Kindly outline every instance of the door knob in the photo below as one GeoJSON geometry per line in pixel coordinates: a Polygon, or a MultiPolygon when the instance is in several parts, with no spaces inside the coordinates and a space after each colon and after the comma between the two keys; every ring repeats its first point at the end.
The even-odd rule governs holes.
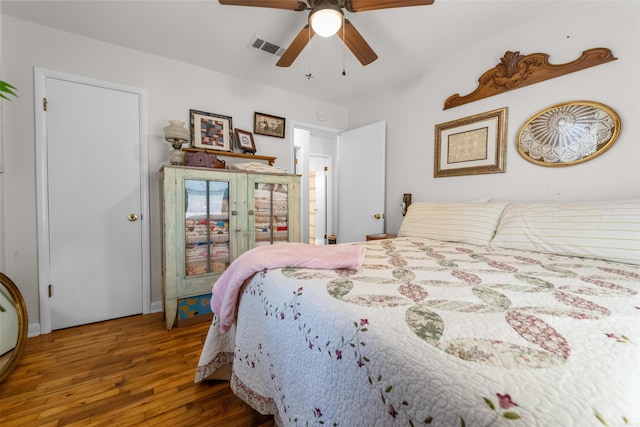
{"type": "Polygon", "coordinates": [[[374,218],[379,220],[380,219],[384,216],[378,213],[374,215],[374,218]]]}
{"type": "Polygon", "coordinates": [[[134,213],[130,213],[128,217],[129,221],[133,221],[132,222],[137,220],[138,218],[138,216],[134,213]]]}

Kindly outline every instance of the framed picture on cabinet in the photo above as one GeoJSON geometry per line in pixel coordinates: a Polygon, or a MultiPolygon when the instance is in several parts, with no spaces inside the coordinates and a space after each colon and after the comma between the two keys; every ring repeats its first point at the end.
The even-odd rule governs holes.
{"type": "Polygon", "coordinates": [[[253,134],[250,132],[235,128],[235,132],[237,147],[245,153],[255,153],[256,149],[254,141],[253,134]]]}
{"type": "Polygon", "coordinates": [[[233,130],[231,117],[217,114],[194,110],[190,110],[191,140],[194,148],[198,148],[222,151],[232,151],[233,130]]]}
{"type": "Polygon", "coordinates": [[[506,130],[507,107],[436,125],[435,134],[434,177],[442,177],[496,173],[505,172],[506,130]]]}
{"type": "Polygon", "coordinates": [[[270,115],[261,113],[255,112],[254,117],[254,133],[256,134],[269,136],[283,138],[285,137],[285,118],[270,115]]]}

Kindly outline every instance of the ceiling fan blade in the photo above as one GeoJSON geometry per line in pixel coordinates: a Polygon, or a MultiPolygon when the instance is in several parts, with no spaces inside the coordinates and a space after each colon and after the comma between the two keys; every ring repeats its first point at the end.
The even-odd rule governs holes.
{"type": "Polygon", "coordinates": [[[289,67],[295,60],[303,50],[306,46],[315,33],[307,23],[303,28],[289,46],[284,53],[276,65],[280,67],[289,67]]]}
{"type": "Polygon", "coordinates": [[[307,10],[307,6],[304,2],[297,0],[219,0],[219,3],[223,5],[242,6],[260,7],[281,9],[297,11],[302,11],[307,10]]]}
{"type": "Polygon", "coordinates": [[[363,66],[367,65],[374,61],[379,57],[377,55],[362,36],[348,19],[344,19],[345,29],[343,37],[343,33],[342,28],[338,30],[337,34],[356,57],[360,61],[363,66]]]}
{"type": "Polygon", "coordinates": [[[352,0],[348,2],[346,8],[351,12],[357,12],[374,10],[390,8],[407,7],[415,6],[430,5],[434,3],[434,0],[401,0],[397,1],[391,0],[352,0]]]}

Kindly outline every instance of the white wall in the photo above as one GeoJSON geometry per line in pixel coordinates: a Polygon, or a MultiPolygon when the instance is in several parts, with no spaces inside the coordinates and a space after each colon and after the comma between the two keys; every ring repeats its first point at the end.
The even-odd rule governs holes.
{"type": "MultiPolygon", "coordinates": [[[[457,52],[446,62],[435,64],[430,71],[385,92],[349,104],[349,127],[353,128],[380,120],[387,121],[387,232],[397,232],[402,219],[401,206],[403,193],[413,193],[413,201],[470,200],[485,196],[496,199],[533,201],[540,200],[550,201],[623,198],[640,197],[640,58],[640,1],[617,1],[557,2],[539,2],[549,12],[540,14],[545,20],[534,19],[495,38],[482,41],[462,52],[457,52]],[[592,160],[574,166],[553,168],[534,165],[521,157],[516,150],[516,138],[521,126],[534,114],[554,104],[576,100],[590,100],[606,104],[618,113],[622,122],[622,132],[617,142],[604,154],[592,160]],[[493,110],[508,106],[506,173],[456,177],[434,178],[434,125],[493,110]],[[618,60],[443,111],[444,101],[452,94],[466,95],[476,89],[480,75],[497,64],[506,51],[519,51],[523,55],[540,52],[549,54],[551,64],[560,64],[575,60],[585,50],[597,47],[610,48],[618,60]]],[[[442,34],[442,38],[433,43],[446,43],[447,34],[442,34]]]]}
{"type": "MultiPolygon", "coordinates": [[[[152,301],[161,301],[161,227],[158,179],[158,169],[168,158],[169,145],[163,140],[162,129],[171,118],[189,122],[189,108],[231,116],[235,127],[251,131],[254,111],[273,114],[287,119],[286,139],[255,135],[257,154],[277,156],[276,166],[292,169],[292,121],[316,124],[316,111],[325,111],[328,118],[322,125],[342,129],[346,128],[347,112],[345,107],[330,104],[175,61],[69,34],[2,15],[2,64],[5,78],[19,89],[19,98],[5,104],[3,110],[5,145],[5,158],[4,189],[6,233],[2,241],[5,252],[5,273],[11,277],[21,290],[27,303],[30,323],[39,323],[35,181],[33,66],[146,89],[148,93],[148,126],[152,269],[151,274],[152,301]]],[[[76,161],[97,161],[99,153],[79,152],[72,154],[76,161]]]]}
{"type": "MultiPolygon", "coordinates": [[[[0,26],[3,78],[19,88],[19,98],[3,104],[5,173],[0,176],[3,187],[5,234],[2,241],[4,271],[18,284],[26,299],[31,323],[39,321],[36,235],[33,76],[34,66],[148,89],[148,104],[152,253],[152,301],[161,300],[161,270],[158,168],[167,159],[168,145],[162,139],[162,129],[170,118],[188,121],[189,108],[232,116],[234,126],[250,131],[254,110],[288,118],[286,140],[256,136],[257,153],[278,156],[277,166],[291,168],[292,121],[316,123],[315,112],[323,110],[329,119],[321,125],[337,129],[354,128],[384,119],[387,131],[387,232],[397,231],[401,221],[400,206],[403,193],[413,193],[413,200],[470,200],[481,196],[513,200],[574,200],[640,197],[640,102],[640,1],[605,1],[540,1],[540,7],[549,9],[541,17],[490,40],[484,40],[462,52],[453,52],[448,61],[435,64],[431,70],[397,87],[352,102],[347,108],[314,100],[189,65],[84,38],[3,16],[0,26]],[[514,144],[520,126],[533,114],[553,104],[574,100],[594,100],[608,105],[619,113],[623,128],[619,140],[608,152],[586,163],[564,168],[547,168],[534,165],[519,157],[514,144]],[[506,173],[433,179],[434,125],[503,107],[509,107],[506,173]],[[475,90],[479,75],[496,65],[507,50],[526,53],[547,52],[553,64],[575,60],[586,48],[609,47],[619,60],[445,111],[441,109],[446,98],[455,93],[465,95],[475,90]]],[[[75,153],[79,161],[92,161],[94,153],[75,153]]],[[[500,1],[486,2],[487,7],[499,7],[500,1]]],[[[448,33],[433,43],[446,43],[448,33]]],[[[452,25],[451,32],[462,31],[452,25]]]]}

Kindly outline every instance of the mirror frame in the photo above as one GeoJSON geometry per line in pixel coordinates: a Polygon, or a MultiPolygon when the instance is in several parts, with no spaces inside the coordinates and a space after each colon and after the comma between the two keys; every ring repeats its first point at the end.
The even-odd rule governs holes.
{"type": "Polygon", "coordinates": [[[12,354],[4,366],[0,367],[0,383],[14,370],[23,351],[26,341],[28,329],[28,316],[25,303],[21,293],[15,284],[9,277],[2,273],[0,273],[0,284],[6,287],[10,296],[15,304],[16,312],[18,316],[18,329],[19,327],[17,342],[12,354]]]}

